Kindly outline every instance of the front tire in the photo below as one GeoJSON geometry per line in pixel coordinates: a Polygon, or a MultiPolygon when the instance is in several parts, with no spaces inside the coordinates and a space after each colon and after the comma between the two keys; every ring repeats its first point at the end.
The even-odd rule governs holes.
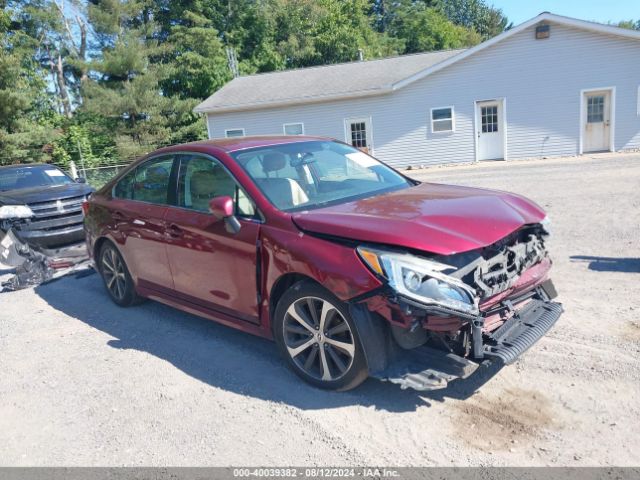
{"type": "Polygon", "coordinates": [[[100,250],[98,261],[98,268],[104,282],[105,287],[109,295],[113,302],[122,307],[127,307],[143,302],[142,297],[138,296],[136,292],[133,280],[121,254],[112,243],[106,242],[100,250]]]}
{"type": "Polygon", "coordinates": [[[319,388],[334,390],[348,390],[357,387],[368,377],[368,369],[358,333],[345,305],[331,293],[320,286],[308,281],[303,281],[294,285],[282,296],[277,305],[274,318],[274,334],[279,350],[295,373],[307,382],[319,388]]]}

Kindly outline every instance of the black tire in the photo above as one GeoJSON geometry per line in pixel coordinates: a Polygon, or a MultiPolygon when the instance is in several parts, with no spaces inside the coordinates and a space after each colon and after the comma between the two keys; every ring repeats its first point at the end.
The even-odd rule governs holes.
{"type": "Polygon", "coordinates": [[[281,353],[295,373],[308,383],[323,389],[344,391],[355,388],[367,379],[369,373],[360,338],[355,325],[349,314],[347,306],[326,289],[310,281],[301,281],[289,288],[279,300],[275,310],[273,330],[276,342],[281,353]],[[320,325],[324,326],[321,332],[320,325]]]}
{"type": "Polygon", "coordinates": [[[107,241],[101,246],[98,258],[97,267],[103,280],[106,290],[113,302],[122,307],[129,307],[140,303],[145,300],[136,293],[134,283],[127,266],[123,258],[117,249],[112,243],[107,241]]]}

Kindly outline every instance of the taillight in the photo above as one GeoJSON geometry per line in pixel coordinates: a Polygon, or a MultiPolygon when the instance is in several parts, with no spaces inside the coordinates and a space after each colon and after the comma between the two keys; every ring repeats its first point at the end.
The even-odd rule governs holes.
{"type": "Polygon", "coordinates": [[[86,200],[82,202],[82,208],[83,214],[86,216],[88,214],[89,210],[89,202],[86,200]]]}

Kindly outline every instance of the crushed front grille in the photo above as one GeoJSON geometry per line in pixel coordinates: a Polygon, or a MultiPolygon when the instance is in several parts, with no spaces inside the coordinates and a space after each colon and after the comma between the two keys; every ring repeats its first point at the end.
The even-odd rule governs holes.
{"type": "Polygon", "coordinates": [[[81,226],[83,222],[82,203],[86,198],[84,195],[70,198],[27,204],[35,214],[30,223],[21,228],[21,230],[32,231],[47,231],[64,230],[76,226],[81,226]]]}

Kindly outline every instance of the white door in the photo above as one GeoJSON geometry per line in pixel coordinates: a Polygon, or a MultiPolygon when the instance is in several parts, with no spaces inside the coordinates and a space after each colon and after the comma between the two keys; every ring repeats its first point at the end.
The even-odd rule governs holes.
{"type": "Polygon", "coordinates": [[[476,120],[478,145],[477,160],[493,160],[504,159],[504,115],[501,101],[485,101],[476,103],[476,120]]]}
{"type": "Polygon", "coordinates": [[[372,128],[370,118],[365,117],[363,118],[351,118],[345,120],[345,142],[350,144],[366,153],[373,154],[372,128]]]}
{"type": "Polygon", "coordinates": [[[583,100],[584,104],[583,133],[583,152],[587,152],[606,151],[610,150],[611,126],[611,91],[598,91],[596,92],[585,92],[583,100]]]}

